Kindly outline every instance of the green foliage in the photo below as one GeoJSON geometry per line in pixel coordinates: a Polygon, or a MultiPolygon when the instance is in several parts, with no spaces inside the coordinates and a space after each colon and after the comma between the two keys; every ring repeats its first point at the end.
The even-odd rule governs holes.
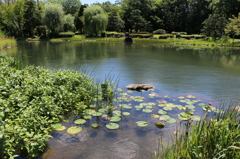
{"type": "Polygon", "coordinates": [[[6,33],[7,35],[18,36],[23,36],[24,16],[24,0],[20,0],[16,3],[8,4],[6,3],[2,4],[0,10],[1,22],[0,27],[3,27],[3,29],[6,33]]]}
{"type": "Polygon", "coordinates": [[[64,12],[62,6],[59,4],[49,3],[51,4],[46,4],[43,9],[42,15],[43,25],[44,23],[51,32],[52,33],[58,33],[62,28],[64,21],[64,12]]]}
{"type": "Polygon", "coordinates": [[[85,34],[89,35],[98,36],[103,32],[105,31],[107,26],[108,20],[107,16],[104,12],[104,11],[101,7],[97,5],[93,5],[93,6],[86,8],[83,13],[84,19],[84,30],[85,34]]]}
{"type": "Polygon", "coordinates": [[[227,24],[225,29],[224,29],[227,34],[231,36],[232,36],[233,40],[235,36],[236,35],[240,35],[240,12],[238,16],[239,17],[235,17],[233,14],[233,18],[229,18],[229,22],[227,24]]]}
{"type": "Polygon", "coordinates": [[[0,31],[0,50],[4,49],[8,47],[16,46],[17,44],[16,40],[13,38],[6,37],[4,32],[2,31],[0,31]]]}
{"type": "Polygon", "coordinates": [[[80,10],[79,8],[78,14],[75,15],[75,18],[74,23],[77,31],[80,31],[78,32],[83,33],[83,26],[84,28],[83,19],[84,21],[83,14],[84,9],[88,6],[86,5],[81,5],[80,10]]]}
{"type": "Polygon", "coordinates": [[[154,31],[153,30],[153,34],[165,34],[167,32],[163,29],[158,29],[154,31]]]}
{"type": "Polygon", "coordinates": [[[49,134],[53,129],[52,124],[62,121],[64,116],[70,113],[78,114],[83,111],[84,105],[90,105],[94,100],[96,94],[96,90],[99,89],[89,77],[83,73],[67,70],[63,70],[52,72],[49,70],[38,67],[29,66],[23,69],[19,69],[15,59],[8,57],[1,52],[0,59],[0,144],[0,158],[14,158],[15,156],[22,155],[28,158],[34,157],[45,150],[46,146],[46,142],[50,136],[49,134]]]}
{"type": "Polygon", "coordinates": [[[226,18],[224,14],[216,13],[214,13],[210,15],[208,19],[205,20],[203,24],[204,24],[203,30],[202,30],[205,35],[208,36],[209,36],[215,39],[220,38],[223,34],[224,29],[227,23],[226,18]]]}
{"type": "Polygon", "coordinates": [[[125,0],[122,2],[122,6],[123,16],[122,18],[125,22],[125,30],[128,31],[132,32],[133,29],[136,33],[139,31],[148,31],[152,32],[152,28],[150,19],[151,13],[151,8],[153,7],[154,1],[152,0],[137,0],[139,1],[133,0],[125,0]]]}
{"type": "Polygon", "coordinates": [[[62,0],[62,3],[61,3],[63,7],[63,9],[65,13],[65,14],[69,14],[73,15],[77,13],[79,10],[81,6],[81,2],[78,0],[62,0]]]}
{"type": "Polygon", "coordinates": [[[184,130],[177,130],[176,137],[175,141],[173,141],[174,144],[170,147],[164,147],[166,148],[164,152],[156,155],[155,157],[160,159],[161,158],[193,158],[204,159],[208,158],[215,159],[231,159],[240,157],[240,134],[239,136],[240,128],[239,121],[240,117],[240,113],[237,109],[238,102],[234,103],[229,103],[229,106],[224,105],[221,111],[213,115],[213,117],[208,116],[208,113],[206,114],[204,119],[198,122],[186,122],[184,130]]]}
{"type": "Polygon", "coordinates": [[[23,32],[24,36],[30,37],[33,36],[33,32],[36,27],[41,24],[40,20],[41,22],[40,10],[37,8],[36,3],[34,0],[26,0],[24,4],[24,16],[23,14],[24,20],[24,34],[23,32]]]}
{"type": "Polygon", "coordinates": [[[63,29],[65,32],[68,31],[74,31],[75,27],[74,22],[74,17],[70,14],[66,14],[68,15],[64,15],[64,20],[63,29]]]}

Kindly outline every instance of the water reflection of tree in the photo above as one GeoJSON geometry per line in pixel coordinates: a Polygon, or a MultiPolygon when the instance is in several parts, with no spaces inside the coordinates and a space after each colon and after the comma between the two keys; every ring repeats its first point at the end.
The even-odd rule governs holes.
{"type": "Polygon", "coordinates": [[[28,43],[24,42],[24,43],[19,44],[17,50],[14,50],[18,53],[11,52],[12,55],[16,57],[20,60],[26,65],[32,64],[37,65],[48,67],[67,67],[78,66],[80,67],[83,61],[89,61],[94,62],[102,60],[100,59],[112,58],[116,58],[122,56],[122,50],[123,48],[121,44],[117,43],[111,43],[111,44],[95,42],[38,42],[32,42],[28,43]]]}

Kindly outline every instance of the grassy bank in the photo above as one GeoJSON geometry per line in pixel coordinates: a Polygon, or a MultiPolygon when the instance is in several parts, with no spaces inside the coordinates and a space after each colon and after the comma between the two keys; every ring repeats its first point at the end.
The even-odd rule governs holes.
{"type": "Polygon", "coordinates": [[[185,128],[183,130],[179,130],[176,135],[176,139],[172,141],[172,146],[168,147],[166,145],[162,144],[164,152],[156,152],[154,158],[161,159],[174,159],[179,158],[204,159],[208,158],[209,159],[235,159],[240,158],[240,122],[239,101],[235,103],[228,103],[228,105],[222,105],[222,113],[214,113],[213,117],[209,117],[207,112],[204,119],[200,122],[192,122],[190,121],[185,124],[185,128]]]}
{"type": "Polygon", "coordinates": [[[0,50],[7,48],[12,47],[17,45],[16,40],[13,38],[9,38],[2,35],[0,35],[0,50]]]}
{"type": "Polygon", "coordinates": [[[0,158],[6,159],[13,158],[17,156],[24,156],[28,158],[34,157],[42,153],[45,149],[47,140],[48,140],[53,129],[52,125],[61,121],[68,115],[79,115],[84,109],[89,107],[97,98],[100,102],[102,95],[101,86],[94,84],[94,81],[89,77],[81,72],[66,70],[61,70],[54,72],[50,70],[39,67],[28,66],[28,67],[22,69],[20,63],[16,60],[1,53],[0,56],[0,158]]]}
{"type": "MultiPolygon", "coordinates": [[[[140,38],[133,38],[133,41],[136,43],[152,43],[168,45],[180,45],[199,46],[217,46],[236,47],[240,47],[240,43],[237,39],[233,41],[232,39],[224,39],[214,40],[210,38],[198,39],[193,39],[177,38],[173,37],[175,38],[160,39],[140,38]]],[[[72,37],[61,38],[45,39],[33,38],[35,39],[29,38],[26,40],[31,41],[72,41],[91,42],[122,42],[124,41],[124,37],[118,38],[114,38],[108,37],[104,38],[98,37],[100,38],[87,38],[83,35],[76,35],[72,37]]]]}

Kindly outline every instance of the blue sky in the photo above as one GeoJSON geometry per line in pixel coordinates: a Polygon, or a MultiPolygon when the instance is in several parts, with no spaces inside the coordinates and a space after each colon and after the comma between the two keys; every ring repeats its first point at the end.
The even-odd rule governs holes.
{"type": "Polygon", "coordinates": [[[101,3],[109,1],[112,3],[115,3],[115,0],[80,0],[82,4],[89,4],[89,5],[94,3],[98,3],[97,2],[101,3]]]}

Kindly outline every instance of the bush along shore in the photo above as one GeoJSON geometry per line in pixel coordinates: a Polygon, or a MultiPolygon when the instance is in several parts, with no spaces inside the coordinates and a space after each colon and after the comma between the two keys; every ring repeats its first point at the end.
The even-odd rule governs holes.
{"type": "MultiPolygon", "coordinates": [[[[78,115],[86,108],[90,105],[102,100],[102,99],[108,92],[112,94],[112,88],[110,87],[103,91],[100,84],[95,84],[93,80],[88,76],[81,72],[66,70],[53,71],[39,67],[30,66],[23,68],[16,59],[9,57],[4,53],[0,53],[0,158],[12,159],[18,156],[24,156],[28,158],[35,157],[45,151],[48,139],[51,137],[51,132],[54,130],[53,125],[60,122],[68,116],[71,115],[78,115]],[[102,91],[106,94],[103,96],[102,91]]],[[[108,81],[105,81],[104,85],[108,85],[108,81]]]]}
{"type": "MultiPolygon", "coordinates": [[[[195,46],[217,46],[236,47],[240,47],[240,42],[238,38],[234,40],[226,36],[221,37],[223,38],[215,39],[201,35],[187,35],[187,33],[183,32],[173,32],[170,34],[158,34],[144,33],[140,34],[134,33],[128,36],[132,38],[134,42],[139,43],[154,43],[158,44],[180,46],[180,45],[195,46]]],[[[111,32],[107,32],[103,35],[105,36],[97,37],[90,37],[83,34],[79,35],[74,35],[76,34],[72,32],[68,33],[66,33],[62,32],[64,33],[59,33],[59,35],[68,35],[68,34],[72,36],[59,36],[56,38],[46,38],[36,37],[24,39],[25,40],[30,42],[37,41],[57,41],[55,42],[63,41],[72,41],[91,42],[124,42],[125,37],[126,37],[125,33],[111,32]]],[[[21,40],[21,37],[20,39],[17,40],[21,40]]]]}
{"type": "Polygon", "coordinates": [[[9,47],[17,46],[17,43],[15,39],[13,38],[7,37],[1,34],[1,31],[0,34],[0,50],[2,50],[6,48],[11,48],[9,47]]]}
{"type": "Polygon", "coordinates": [[[240,110],[239,101],[233,102],[223,104],[219,112],[218,112],[213,115],[209,115],[209,112],[206,112],[205,116],[202,120],[198,122],[188,121],[184,124],[183,130],[178,129],[175,133],[176,134],[173,140],[171,146],[164,145],[160,140],[162,146],[163,152],[155,151],[155,155],[154,158],[159,159],[175,159],[179,158],[204,159],[235,159],[240,158],[240,110]]]}

